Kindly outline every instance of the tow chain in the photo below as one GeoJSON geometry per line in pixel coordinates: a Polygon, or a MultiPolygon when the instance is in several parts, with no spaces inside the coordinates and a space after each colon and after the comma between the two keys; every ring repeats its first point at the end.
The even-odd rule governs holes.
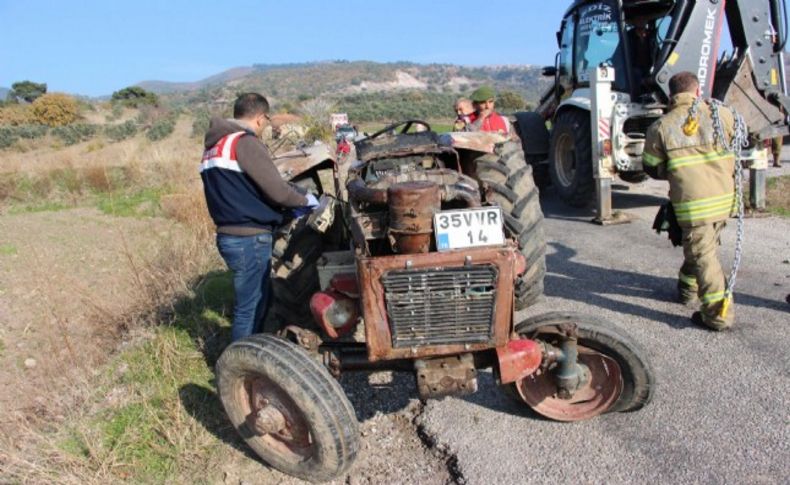
{"type": "MultiPolygon", "coordinates": [[[[735,251],[732,268],[728,279],[723,302],[719,313],[719,317],[725,317],[731,303],[738,271],[741,261],[744,232],[744,211],[743,188],[742,184],[743,178],[742,158],[741,153],[742,149],[748,146],[748,131],[742,116],[733,108],[725,106],[721,101],[714,99],[706,100],[711,110],[713,128],[716,144],[731,152],[735,155],[735,203],[737,207],[736,218],[737,216],[735,251]],[[733,136],[728,144],[721,119],[719,109],[723,106],[730,110],[735,118],[735,128],[733,136]]],[[[698,97],[693,103],[689,111],[687,120],[683,127],[684,133],[690,135],[697,131],[698,125],[697,116],[699,104],[702,100],[698,97]]]]}

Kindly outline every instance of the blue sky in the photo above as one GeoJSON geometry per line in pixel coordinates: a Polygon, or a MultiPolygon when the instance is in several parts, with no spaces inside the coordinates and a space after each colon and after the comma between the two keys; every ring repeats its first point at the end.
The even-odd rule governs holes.
{"type": "Polygon", "coordinates": [[[285,0],[275,1],[137,0],[132,2],[104,1],[0,0],[0,87],[25,79],[47,83],[49,90],[99,96],[143,80],[194,81],[232,67],[262,63],[283,63],[334,59],[455,63],[469,65],[496,64],[552,64],[556,50],[555,32],[570,0],[454,0],[406,0],[382,2],[355,0],[285,0]]]}

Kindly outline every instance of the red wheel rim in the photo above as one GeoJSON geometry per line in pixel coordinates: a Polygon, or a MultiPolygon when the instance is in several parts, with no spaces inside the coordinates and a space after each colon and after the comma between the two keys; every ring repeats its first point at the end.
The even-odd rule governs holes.
{"type": "Polygon", "coordinates": [[[619,365],[614,359],[589,348],[578,345],[578,362],[589,369],[589,378],[585,384],[575,392],[570,399],[557,398],[557,389],[552,370],[546,371],[539,370],[516,383],[516,388],[521,398],[537,413],[557,421],[577,421],[591,418],[606,412],[616,403],[623,390],[622,373],[619,365]]]}
{"type": "Polygon", "coordinates": [[[302,462],[310,458],[314,452],[314,445],[307,421],[297,406],[284,390],[268,379],[259,375],[251,375],[239,380],[234,390],[237,401],[242,404],[245,418],[244,424],[251,435],[262,441],[271,452],[290,462],[302,462]],[[257,424],[258,412],[266,408],[283,420],[284,426],[275,432],[262,432],[257,424]]]}

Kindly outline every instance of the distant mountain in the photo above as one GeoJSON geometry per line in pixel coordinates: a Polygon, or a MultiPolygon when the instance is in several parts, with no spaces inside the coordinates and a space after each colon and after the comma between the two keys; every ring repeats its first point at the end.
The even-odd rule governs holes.
{"type": "Polygon", "coordinates": [[[193,91],[212,85],[217,85],[233,81],[244,77],[256,70],[252,67],[235,67],[198,81],[192,82],[147,81],[141,81],[135,85],[158,94],[165,94],[178,92],[193,91]]]}
{"type": "Polygon", "coordinates": [[[5,100],[9,92],[10,92],[10,88],[0,87],[0,100],[5,100]]]}
{"type": "Polygon", "coordinates": [[[336,98],[379,93],[395,95],[399,92],[413,91],[447,95],[468,95],[477,87],[483,84],[490,84],[498,90],[510,90],[520,93],[526,100],[534,103],[550,84],[551,80],[542,76],[538,66],[522,65],[490,66],[473,67],[447,64],[419,64],[407,62],[381,63],[365,61],[325,61],[296,64],[257,64],[250,67],[238,67],[196,82],[184,83],[172,83],[160,81],[148,81],[137,84],[142,87],[164,95],[172,101],[191,105],[223,103],[233,99],[238,92],[254,91],[263,93],[276,104],[299,102],[321,96],[336,98]]]}

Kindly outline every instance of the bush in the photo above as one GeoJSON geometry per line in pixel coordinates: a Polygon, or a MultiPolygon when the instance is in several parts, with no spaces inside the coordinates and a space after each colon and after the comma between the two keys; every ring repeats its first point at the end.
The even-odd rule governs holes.
{"type": "Polygon", "coordinates": [[[13,126],[33,123],[34,119],[31,105],[13,104],[6,104],[0,111],[0,125],[13,125],[13,126]]]}
{"type": "Polygon", "coordinates": [[[209,127],[211,115],[207,110],[202,110],[195,113],[195,118],[192,124],[192,129],[191,136],[194,137],[203,138],[209,127]]]}
{"type": "Polygon", "coordinates": [[[0,126],[0,149],[7,148],[11,146],[18,140],[18,136],[12,128],[0,126]]]}
{"type": "Polygon", "coordinates": [[[75,99],[65,94],[59,93],[52,93],[41,96],[32,103],[32,110],[33,118],[37,123],[52,126],[63,126],[68,125],[76,121],[79,115],[79,106],[75,99]]]}
{"type": "Polygon", "coordinates": [[[72,145],[92,138],[98,131],[96,125],[88,124],[74,124],[66,126],[59,126],[52,129],[51,133],[55,136],[62,140],[65,145],[72,145]]]}
{"type": "Polygon", "coordinates": [[[135,122],[131,120],[129,120],[123,123],[105,126],[104,133],[110,140],[117,142],[134,136],[137,132],[137,126],[135,122]]]}
{"type": "Polygon", "coordinates": [[[161,140],[169,136],[174,131],[175,125],[175,121],[172,117],[158,120],[150,127],[146,133],[147,138],[152,141],[156,141],[161,140]]]}
{"type": "Polygon", "coordinates": [[[21,125],[14,128],[14,130],[19,137],[25,139],[35,139],[40,138],[46,135],[48,131],[48,127],[41,125],[34,125],[21,125]]]}
{"type": "Polygon", "coordinates": [[[131,86],[112,93],[112,98],[111,98],[114,103],[119,103],[122,105],[134,108],[146,105],[151,105],[156,106],[158,103],[158,98],[155,94],[137,86],[131,86]]]}

